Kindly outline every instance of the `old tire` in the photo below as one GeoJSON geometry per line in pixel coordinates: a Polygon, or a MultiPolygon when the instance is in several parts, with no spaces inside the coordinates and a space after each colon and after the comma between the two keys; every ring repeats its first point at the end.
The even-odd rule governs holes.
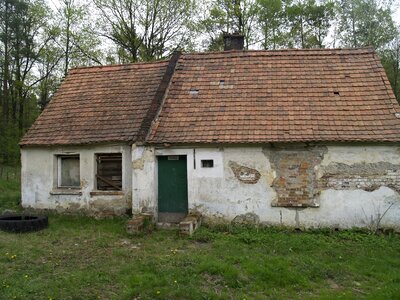
{"type": "Polygon", "coordinates": [[[37,231],[48,227],[48,216],[35,216],[29,215],[25,216],[21,215],[10,215],[8,216],[0,216],[0,230],[17,233],[37,231]]]}

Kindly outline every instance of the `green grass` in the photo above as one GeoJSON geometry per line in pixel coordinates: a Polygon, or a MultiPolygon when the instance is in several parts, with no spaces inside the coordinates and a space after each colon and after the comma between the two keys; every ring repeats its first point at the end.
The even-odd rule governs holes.
{"type": "Polygon", "coordinates": [[[6,179],[5,176],[4,177],[0,177],[0,213],[2,213],[5,209],[18,210],[19,210],[20,196],[20,184],[18,180],[19,179],[14,178],[10,179],[10,178],[6,179]]]}
{"type": "MultiPolygon", "coordinates": [[[[0,299],[245,299],[400,299],[400,236],[395,234],[385,235],[372,235],[365,232],[354,231],[332,232],[328,230],[300,233],[286,229],[273,228],[263,229],[249,229],[229,226],[209,227],[204,226],[190,238],[182,238],[174,231],[155,231],[148,235],[131,237],[124,232],[125,218],[98,220],[82,217],[51,215],[49,228],[40,232],[25,234],[13,234],[0,232],[0,299]]],[[[16,196],[14,184],[1,181],[0,186],[5,195],[16,196]]],[[[14,206],[15,199],[4,202],[14,206]]]]}

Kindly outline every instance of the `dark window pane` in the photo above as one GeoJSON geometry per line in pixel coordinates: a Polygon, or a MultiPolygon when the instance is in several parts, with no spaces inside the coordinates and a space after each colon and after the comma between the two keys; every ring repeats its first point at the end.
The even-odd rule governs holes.
{"type": "Polygon", "coordinates": [[[203,168],[211,168],[215,165],[214,164],[213,160],[201,160],[201,164],[203,168]]]}

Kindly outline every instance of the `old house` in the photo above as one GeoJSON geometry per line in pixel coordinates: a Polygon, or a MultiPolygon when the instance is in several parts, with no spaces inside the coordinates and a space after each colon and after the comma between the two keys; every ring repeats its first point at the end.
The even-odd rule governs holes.
{"type": "Polygon", "coordinates": [[[302,227],[367,227],[378,222],[383,226],[400,229],[400,109],[378,57],[372,49],[331,49],[260,51],[231,51],[174,55],[170,61],[75,69],[71,71],[49,105],[21,141],[22,163],[22,204],[27,207],[120,214],[131,208],[134,213],[151,212],[160,222],[179,221],[191,211],[199,212],[209,220],[226,221],[250,216],[256,221],[302,227]]]}

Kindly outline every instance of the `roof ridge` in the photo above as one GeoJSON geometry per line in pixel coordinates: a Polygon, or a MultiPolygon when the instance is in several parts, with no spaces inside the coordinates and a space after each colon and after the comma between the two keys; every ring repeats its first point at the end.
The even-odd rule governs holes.
{"type": "Polygon", "coordinates": [[[369,47],[345,48],[289,48],[285,49],[265,50],[264,49],[260,50],[229,50],[221,51],[199,52],[185,53],[182,55],[187,56],[193,55],[196,56],[202,56],[224,54],[250,54],[257,53],[264,54],[262,53],[269,54],[277,54],[282,53],[282,55],[293,55],[294,52],[308,52],[315,54],[315,52],[325,53],[328,52],[334,52],[352,55],[356,54],[360,54],[375,53],[374,47],[367,46],[369,47]]]}
{"type": "Polygon", "coordinates": [[[165,96],[166,98],[168,88],[175,71],[175,69],[181,55],[181,52],[177,51],[173,53],[170,59],[167,67],[163,77],[158,87],[157,91],[147,112],[141,123],[140,128],[137,135],[136,141],[131,142],[144,142],[148,135],[151,130],[153,120],[155,119],[158,113],[162,106],[165,96]]]}

